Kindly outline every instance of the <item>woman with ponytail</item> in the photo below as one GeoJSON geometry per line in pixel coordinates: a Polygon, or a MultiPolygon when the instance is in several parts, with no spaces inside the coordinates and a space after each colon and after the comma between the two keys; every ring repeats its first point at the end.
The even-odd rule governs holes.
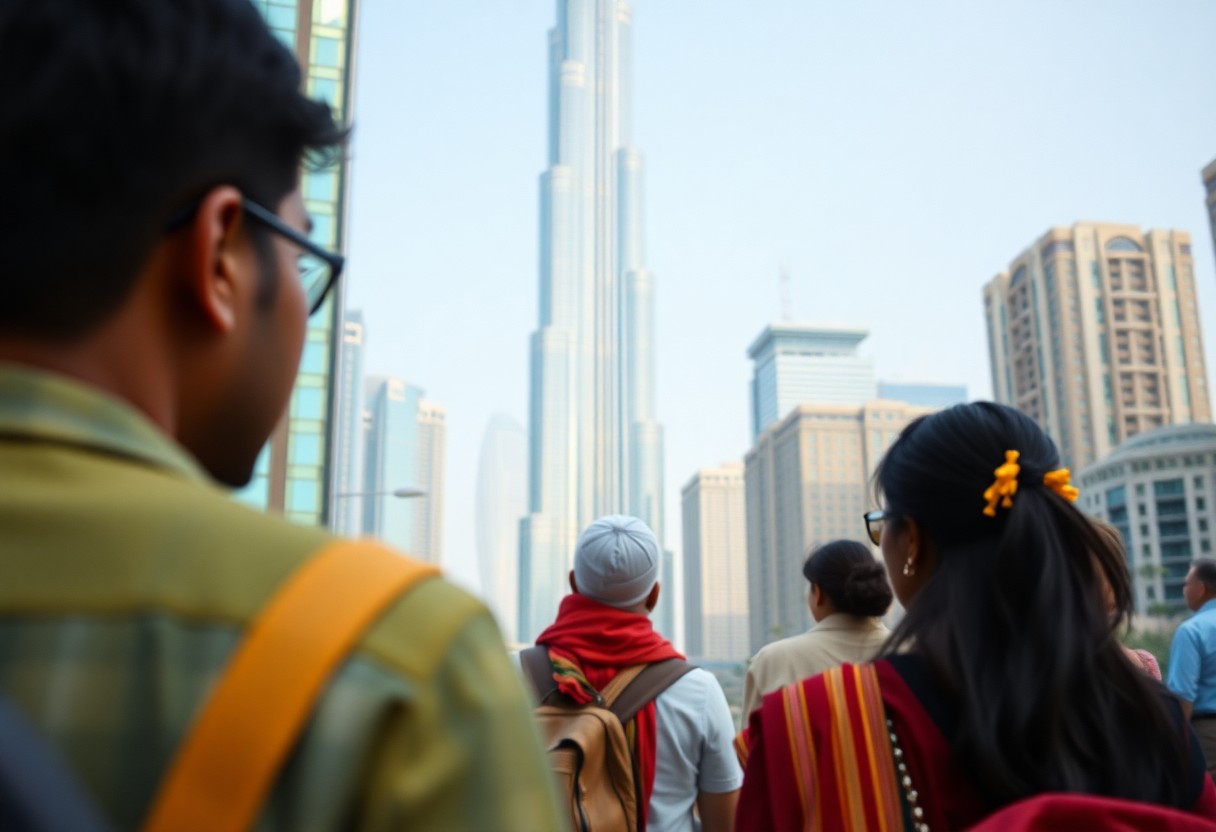
{"type": "Polygon", "coordinates": [[[890,633],[879,619],[889,610],[893,597],[884,566],[876,560],[869,547],[856,541],[836,540],[814,549],[803,565],[803,575],[809,583],[808,607],[816,625],[807,632],[766,645],[753,658],[746,675],[744,693],[744,713],[749,714],[759,705],[762,696],[788,684],[848,662],[858,663],[871,660],[878,652],[890,633]]]}
{"type": "Polygon", "coordinates": [[[1118,555],[1073,504],[1077,494],[1051,440],[1024,413],[985,401],[956,407],[913,421],[891,447],[875,475],[881,509],[865,515],[868,532],[881,548],[896,596],[907,610],[878,660],[866,665],[847,665],[768,694],[749,722],[745,780],[737,813],[737,829],[914,830],[1068,828],[1216,829],[1216,791],[1206,773],[1202,753],[1176,701],[1128,660],[1115,635],[1133,603],[1126,571],[1100,576],[1101,563],[1118,555]],[[1114,616],[1099,589],[1103,576],[1109,580],[1114,616]]]}

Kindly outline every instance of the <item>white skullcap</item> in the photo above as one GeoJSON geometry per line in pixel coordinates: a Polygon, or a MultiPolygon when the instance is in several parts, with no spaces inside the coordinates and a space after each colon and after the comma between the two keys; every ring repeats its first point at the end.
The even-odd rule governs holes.
{"type": "Polygon", "coordinates": [[[575,581],[579,592],[596,601],[614,607],[625,608],[637,605],[645,599],[658,580],[660,564],[660,551],[656,537],[650,528],[638,518],[624,515],[610,515],[598,519],[585,529],[577,542],[574,567],[575,581]]]}

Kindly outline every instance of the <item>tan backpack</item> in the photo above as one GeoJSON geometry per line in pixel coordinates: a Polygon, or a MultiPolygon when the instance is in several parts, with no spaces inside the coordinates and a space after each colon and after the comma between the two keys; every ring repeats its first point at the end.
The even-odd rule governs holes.
{"type": "Polygon", "coordinates": [[[635,832],[644,827],[644,811],[637,766],[624,729],[636,713],[693,668],[683,660],[671,659],[647,665],[637,665],[621,670],[600,693],[598,702],[578,706],[558,690],[546,648],[539,646],[523,650],[520,661],[541,703],[534,712],[557,779],[561,800],[568,803],[575,832],[635,832]]]}

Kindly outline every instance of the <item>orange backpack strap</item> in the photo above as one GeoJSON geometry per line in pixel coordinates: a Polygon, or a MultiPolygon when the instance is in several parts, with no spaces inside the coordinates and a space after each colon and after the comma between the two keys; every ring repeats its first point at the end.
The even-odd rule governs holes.
{"type": "Polygon", "coordinates": [[[327,546],[300,566],[287,580],[253,622],[184,741],[156,797],[144,828],[145,832],[179,832],[184,829],[235,832],[252,828],[269,790],[327,682],[367,628],[400,596],[419,581],[440,574],[434,566],[414,561],[379,545],[365,542],[340,541],[327,546]]]}

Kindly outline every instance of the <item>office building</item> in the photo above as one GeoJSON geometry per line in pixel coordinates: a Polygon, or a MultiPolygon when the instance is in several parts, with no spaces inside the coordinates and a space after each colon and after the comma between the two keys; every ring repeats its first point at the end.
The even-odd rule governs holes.
{"type": "Polygon", "coordinates": [[[428,400],[419,400],[417,415],[417,466],[413,485],[426,493],[412,500],[415,511],[414,544],[410,550],[415,556],[432,563],[441,563],[443,558],[443,525],[446,483],[446,409],[428,400]]]}
{"type": "Polygon", "coordinates": [[[362,313],[356,310],[348,310],[344,317],[338,372],[338,400],[333,432],[334,444],[334,483],[332,525],[337,533],[349,536],[359,535],[362,528],[362,493],[363,488],[362,465],[364,442],[362,434],[363,420],[363,356],[365,336],[362,313]]]}
{"type": "Polygon", "coordinates": [[[933,410],[892,401],[872,401],[859,406],[837,405],[799,405],[777,423],[765,429],[745,458],[745,474],[749,639],[752,653],[770,641],[796,634],[810,626],[806,583],[800,572],[806,557],[814,547],[836,539],[867,540],[862,515],[874,507],[870,479],[880,459],[909,421],[933,410]]]}
{"type": "Polygon", "coordinates": [[[941,409],[965,402],[969,399],[966,385],[951,385],[930,383],[890,382],[878,381],[878,399],[900,401],[919,406],[941,409]]]}
{"type": "Polygon", "coordinates": [[[519,576],[518,567],[519,524],[527,511],[527,434],[524,428],[509,416],[499,414],[492,418],[484,434],[479,457],[476,504],[476,528],[479,571],[483,596],[496,616],[505,639],[510,643],[517,641],[519,576]]]}
{"type": "Polygon", "coordinates": [[[645,265],[642,212],[642,155],[632,142],[632,14],[630,4],[616,0],[559,0],[557,24],[549,35],[549,163],[540,183],[539,323],[531,339],[531,375],[528,513],[520,524],[520,639],[529,640],[551,621],[564,594],[578,533],[598,516],[614,513],[632,514],[644,520],[664,543],[662,431],[654,414],[653,277],[645,265]]]}
{"type": "MultiPolygon", "coordinates": [[[[337,407],[334,392],[335,367],[341,334],[341,285],[323,308],[310,318],[300,367],[288,412],[257,461],[252,481],[235,496],[250,505],[283,513],[289,520],[305,524],[330,523],[334,486],[343,473],[333,469],[332,425],[337,407]]],[[[303,70],[307,94],[328,102],[341,123],[352,122],[355,29],[358,3],[354,0],[253,0],[275,34],[294,51],[303,70]]],[[[348,164],[343,156],[337,164],[324,170],[303,170],[302,190],[313,227],[310,238],[327,248],[340,251],[345,248],[348,164]]]]}
{"type": "Polygon", "coordinates": [[[746,511],[743,463],[734,462],[699,470],[682,489],[685,642],[685,653],[699,659],[729,661],[741,661],[749,657],[746,511]]]}
{"type": "Polygon", "coordinates": [[[1216,518],[1216,424],[1196,424],[1164,427],[1138,434],[1124,442],[1111,454],[1081,471],[1074,479],[1081,492],[1077,505],[1081,510],[1106,520],[1119,529],[1124,541],[1129,570],[1133,579],[1136,607],[1139,613],[1173,613],[1185,610],[1182,587],[1191,563],[1195,558],[1211,558],[1216,518]]]}
{"type": "Polygon", "coordinates": [[[1137,226],[1086,222],[1050,230],[1013,260],[1008,271],[998,274],[983,291],[995,399],[1019,408],[1037,421],[1057,442],[1066,466],[1080,468],[1104,457],[1134,434],[1168,425],[1212,420],[1198,310],[1190,236],[1182,230],[1141,231],[1137,226]]]}
{"type": "Polygon", "coordinates": [[[366,380],[366,444],[364,458],[363,532],[423,560],[435,563],[441,562],[446,460],[446,414],[444,408],[424,399],[422,390],[397,379],[376,377],[366,380]],[[399,494],[402,490],[420,492],[405,498],[399,494]]]}
{"type": "Polygon", "coordinates": [[[364,460],[363,533],[377,538],[401,550],[417,556],[416,521],[416,507],[392,493],[400,489],[416,489],[419,464],[419,432],[418,413],[423,391],[398,379],[382,377],[373,377],[366,380],[365,400],[369,418],[364,460]]]}
{"type": "Polygon", "coordinates": [[[768,325],[747,350],[754,363],[751,395],[753,440],[774,423],[782,419],[798,405],[805,403],[859,406],[878,397],[872,357],[858,355],[858,347],[869,334],[865,329],[780,322],[768,325]]]}

